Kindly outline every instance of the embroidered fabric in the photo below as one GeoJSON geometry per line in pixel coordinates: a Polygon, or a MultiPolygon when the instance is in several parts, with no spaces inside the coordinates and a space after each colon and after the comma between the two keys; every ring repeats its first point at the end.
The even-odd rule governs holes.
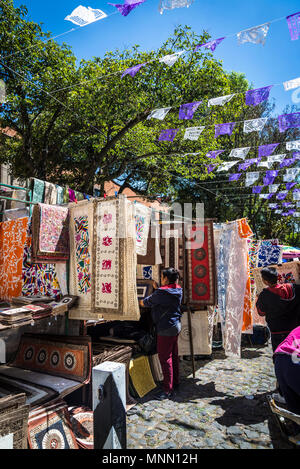
{"type": "Polygon", "coordinates": [[[147,244],[149,232],[151,216],[152,212],[150,208],[142,204],[136,203],[134,204],[135,216],[136,242],[136,250],[137,254],[142,256],[146,255],[147,251],[147,244]]]}

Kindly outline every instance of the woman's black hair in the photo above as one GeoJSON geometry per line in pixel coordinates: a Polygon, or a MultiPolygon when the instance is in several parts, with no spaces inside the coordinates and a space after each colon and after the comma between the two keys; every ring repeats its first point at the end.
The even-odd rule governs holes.
{"type": "Polygon", "coordinates": [[[176,283],[179,277],[179,271],[174,268],[166,268],[162,270],[162,273],[163,277],[167,277],[170,283],[171,284],[176,283]]]}
{"type": "Polygon", "coordinates": [[[272,284],[276,284],[278,280],[278,273],[276,269],[272,267],[264,267],[261,271],[261,275],[263,279],[271,283],[272,284]]]}

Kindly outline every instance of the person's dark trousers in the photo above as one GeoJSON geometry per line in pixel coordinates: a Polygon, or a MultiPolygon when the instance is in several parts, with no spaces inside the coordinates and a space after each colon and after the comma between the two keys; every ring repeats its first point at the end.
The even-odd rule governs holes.
{"type": "Polygon", "coordinates": [[[178,335],[173,337],[163,336],[157,335],[157,350],[162,369],[164,379],[163,384],[163,388],[165,393],[170,393],[172,390],[174,385],[179,385],[179,367],[178,344],[178,335]]]}
{"type": "Polygon", "coordinates": [[[300,359],[296,357],[293,362],[293,356],[285,354],[275,354],[274,361],[275,368],[275,372],[280,388],[282,394],[285,399],[287,404],[288,410],[300,416],[300,359]]]}

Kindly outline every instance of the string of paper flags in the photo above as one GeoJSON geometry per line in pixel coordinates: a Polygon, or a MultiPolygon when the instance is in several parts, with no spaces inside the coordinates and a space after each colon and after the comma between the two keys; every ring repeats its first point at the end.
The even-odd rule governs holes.
{"type": "MultiPolygon", "coordinates": [[[[197,45],[194,49],[185,49],[176,53],[170,54],[158,59],[156,58],[141,64],[137,64],[127,69],[102,75],[96,78],[96,80],[103,79],[110,76],[122,73],[122,78],[129,74],[132,78],[139,72],[142,67],[158,61],[172,67],[181,55],[187,52],[196,52],[203,47],[212,51],[213,52],[220,43],[225,39],[237,35],[239,45],[248,42],[256,44],[264,44],[268,33],[270,24],[272,23],[286,18],[288,24],[291,37],[291,40],[297,40],[300,36],[300,12],[288,16],[275,19],[261,25],[249,28],[240,32],[209,41],[209,42],[197,45]]],[[[95,80],[95,78],[91,80],[85,80],[69,87],[72,88],[95,80]]],[[[57,92],[69,88],[61,88],[57,90],[57,92]]],[[[72,12],[71,17],[74,12],[72,12]]]]}

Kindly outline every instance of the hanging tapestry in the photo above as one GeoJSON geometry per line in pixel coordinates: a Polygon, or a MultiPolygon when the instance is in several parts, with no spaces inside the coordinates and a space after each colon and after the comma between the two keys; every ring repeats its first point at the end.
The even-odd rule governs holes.
{"type": "Polygon", "coordinates": [[[92,257],[93,235],[93,221],[94,207],[93,203],[86,200],[76,203],[70,204],[69,220],[70,224],[69,230],[70,234],[70,294],[79,297],[77,305],[70,310],[69,315],[70,319],[95,319],[96,315],[91,313],[92,302],[91,291],[93,259],[92,257]]]}
{"type": "Polygon", "coordinates": [[[67,260],[69,257],[69,229],[68,208],[43,204],[39,204],[34,207],[32,219],[33,252],[33,261],[39,262],[59,260],[67,260]]]}
{"type": "Polygon", "coordinates": [[[203,131],[205,127],[203,126],[199,126],[201,127],[191,127],[187,128],[184,135],[184,139],[187,139],[195,141],[198,140],[199,137],[203,131]]]}
{"type": "Polygon", "coordinates": [[[44,193],[45,185],[44,181],[34,178],[33,181],[32,198],[32,202],[37,203],[43,203],[44,199],[44,193]]]}
{"type": "MultiPolygon", "coordinates": [[[[294,261],[292,262],[287,262],[281,265],[271,265],[268,267],[273,267],[277,270],[278,274],[278,283],[282,284],[287,283],[293,283],[300,284],[300,276],[299,274],[300,270],[298,261],[294,261]]],[[[253,273],[257,290],[257,294],[261,293],[262,290],[267,287],[262,281],[261,272],[262,268],[257,268],[253,270],[253,273]]]]}
{"type": "Polygon", "coordinates": [[[26,239],[28,223],[28,218],[26,217],[0,223],[0,299],[9,300],[13,297],[20,296],[22,291],[22,268],[24,249],[26,239]]]}
{"type": "Polygon", "coordinates": [[[45,186],[44,203],[47,204],[53,205],[56,204],[57,198],[57,190],[55,184],[45,182],[45,186]]]}
{"type": "Polygon", "coordinates": [[[145,256],[137,255],[137,263],[144,265],[158,265],[162,263],[160,251],[160,227],[157,222],[155,218],[152,217],[151,221],[151,225],[148,236],[147,245],[147,251],[145,256]]]}
{"type": "Polygon", "coordinates": [[[178,280],[178,284],[182,287],[184,295],[185,264],[185,242],[184,225],[181,223],[168,223],[162,225],[161,236],[161,249],[162,263],[160,266],[160,272],[165,268],[172,267],[179,271],[180,276],[178,280]]]}
{"type": "Polygon", "coordinates": [[[69,407],[68,409],[70,416],[70,421],[74,435],[79,446],[83,449],[94,449],[93,422],[93,411],[86,407],[69,407]]]}
{"type": "Polygon", "coordinates": [[[124,197],[96,202],[94,217],[94,241],[93,254],[94,258],[93,279],[93,309],[97,314],[101,314],[105,318],[112,319],[122,319],[135,320],[139,319],[140,314],[137,296],[136,275],[137,256],[136,255],[136,238],[134,212],[133,204],[124,197]]]}
{"type": "MultiPolygon", "coordinates": [[[[28,297],[37,296],[49,296],[56,300],[61,299],[62,293],[56,271],[56,264],[32,263],[31,260],[32,246],[31,223],[29,223],[26,238],[24,249],[22,272],[22,296],[28,297]]],[[[64,263],[64,267],[66,270],[66,266],[64,263]]]]}
{"type": "Polygon", "coordinates": [[[57,199],[56,204],[61,205],[63,204],[63,200],[64,188],[60,186],[56,185],[57,195],[57,199]]]}
{"type": "Polygon", "coordinates": [[[160,282],[160,270],[159,265],[143,265],[137,264],[137,279],[143,279],[154,280],[158,285],[160,282]]]}
{"type": "Polygon", "coordinates": [[[210,220],[206,220],[202,226],[195,226],[191,229],[188,241],[190,244],[186,252],[188,265],[188,271],[187,300],[191,306],[202,305],[215,305],[215,292],[216,288],[215,269],[214,239],[213,234],[213,225],[210,220]]]}
{"type": "MultiPolygon", "coordinates": [[[[244,309],[243,316],[242,333],[253,333],[253,323],[252,306],[251,289],[250,266],[250,260],[248,248],[248,239],[244,247],[247,246],[247,281],[244,296],[244,309]]],[[[238,221],[238,229],[240,237],[243,238],[249,238],[254,235],[246,219],[244,218],[238,221]]]]}
{"type": "Polygon", "coordinates": [[[258,253],[258,262],[257,267],[264,267],[268,266],[272,264],[276,264],[281,263],[282,259],[282,250],[281,246],[261,244],[258,253]]]}
{"type": "Polygon", "coordinates": [[[150,224],[152,209],[142,204],[136,203],[134,204],[135,216],[136,240],[136,250],[137,254],[144,256],[147,254],[147,244],[149,233],[150,224]]]}
{"type": "MultiPolygon", "coordinates": [[[[196,311],[191,314],[191,329],[193,341],[193,350],[195,355],[212,355],[212,337],[209,333],[209,316],[211,316],[211,311],[205,310],[203,311],[196,311]]],[[[188,320],[188,314],[186,311],[181,318],[181,331],[178,338],[178,352],[179,356],[191,356],[190,341],[190,336],[188,320]]]]}
{"type": "Polygon", "coordinates": [[[67,408],[67,404],[61,400],[56,400],[34,410],[29,414],[28,427],[28,440],[30,448],[42,450],[43,449],[79,449],[74,435],[72,429],[67,408]]]}

